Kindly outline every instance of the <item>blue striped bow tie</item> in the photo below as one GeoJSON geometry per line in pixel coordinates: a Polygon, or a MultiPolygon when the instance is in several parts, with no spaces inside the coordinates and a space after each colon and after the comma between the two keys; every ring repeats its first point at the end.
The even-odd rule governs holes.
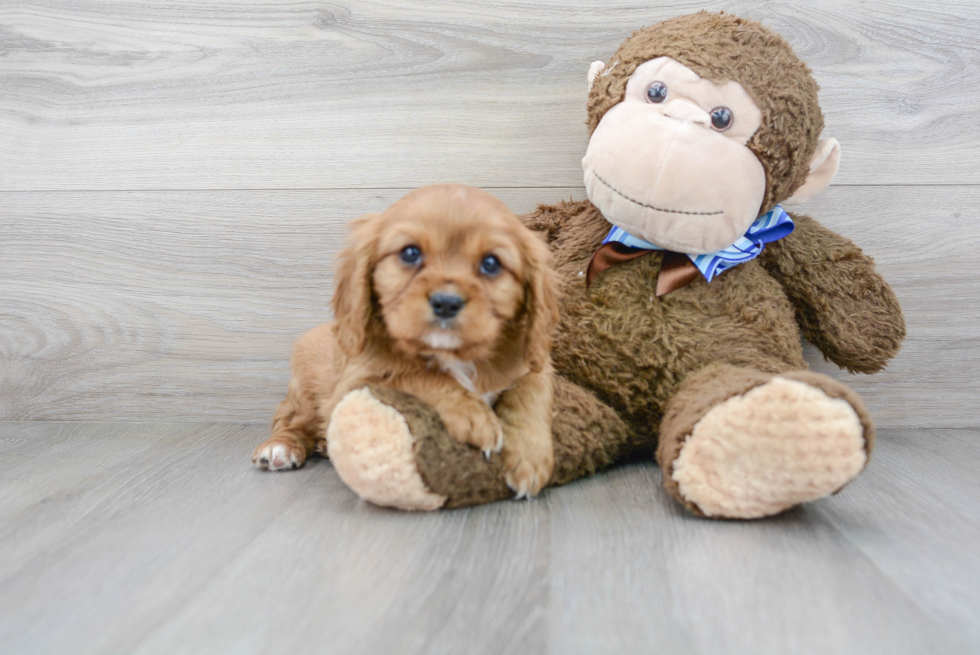
{"type": "MultiPolygon", "coordinates": [[[[794,223],[788,214],[777,205],[769,212],[759,217],[749,228],[746,233],[730,246],[717,252],[705,254],[690,254],[686,255],[709,283],[718,274],[728,269],[757,257],[762,251],[766,243],[771,243],[787,236],[794,230],[794,223]]],[[[646,250],[666,250],[661,247],[631,235],[621,228],[614,226],[602,243],[617,242],[629,247],[646,250]]]]}

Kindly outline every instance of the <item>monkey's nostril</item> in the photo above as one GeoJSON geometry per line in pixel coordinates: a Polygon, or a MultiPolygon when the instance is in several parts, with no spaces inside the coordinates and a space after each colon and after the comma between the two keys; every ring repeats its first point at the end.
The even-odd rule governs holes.
{"type": "Polygon", "coordinates": [[[460,296],[454,294],[436,293],[430,296],[429,301],[434,314],[439,318],[446,319],[455,317],[466,303],[460,296]]]}

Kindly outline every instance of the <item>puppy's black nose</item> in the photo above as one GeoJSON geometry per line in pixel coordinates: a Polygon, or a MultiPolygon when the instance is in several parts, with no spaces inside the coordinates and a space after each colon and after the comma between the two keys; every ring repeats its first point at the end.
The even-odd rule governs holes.
{"type": "Polygon", "coordinates": [[[466,303],[460,296],[454,294],[442,293],[435,293],[429,297],[430,304],[434,313],[438,318],[447,319],[455,317],[466,303]]]}

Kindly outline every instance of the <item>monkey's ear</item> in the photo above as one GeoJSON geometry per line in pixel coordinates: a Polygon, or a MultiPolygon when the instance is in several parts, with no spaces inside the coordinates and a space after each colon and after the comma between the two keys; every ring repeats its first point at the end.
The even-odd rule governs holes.
{"type": "Polygon", "coordinates": [[[835,138],[820,139],[810,163],[810,169],[804,184],[797,189],[790,198],[784,200],[780,204],[789,206],[800,204],[814,197],[827,188],[836,174],[839,166],[841,153],[839,144],[835,138]]]}
{"type": "Polygon", "coordinates": [[[604,62],[600,61],[594,61],[590,66],[588,72],[588,88],[590,92],[597,76],[601,73],[605,66],[604,62]]]}

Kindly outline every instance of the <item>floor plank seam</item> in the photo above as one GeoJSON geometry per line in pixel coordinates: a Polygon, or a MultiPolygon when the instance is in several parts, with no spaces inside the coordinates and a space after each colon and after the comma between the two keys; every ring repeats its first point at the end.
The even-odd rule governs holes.
{"type": "MultiPolygon", "coordinates": [[[[209,187],[205,188],[187,187],[140,187],[117,189],[95,189],[83,188],[77,189],[55,188],[23,189],[8,189],[0,190],[0,194],[59,193],[142,193],[175,192],[183,193],[198,192],[341,192],[364,191],[411,191],[418,186],[368,186],[364,187],[346,186],[344,187],[209,187]]],[[[833,188],[974,188],[980,187],[980,183],[840,183],[829,185],[833,188]]],[[[487,190],[545,190],[568,189],[584,190],[584,186],[573,184],[543,185],[491,185],[477,185],[487,190]]]]}

